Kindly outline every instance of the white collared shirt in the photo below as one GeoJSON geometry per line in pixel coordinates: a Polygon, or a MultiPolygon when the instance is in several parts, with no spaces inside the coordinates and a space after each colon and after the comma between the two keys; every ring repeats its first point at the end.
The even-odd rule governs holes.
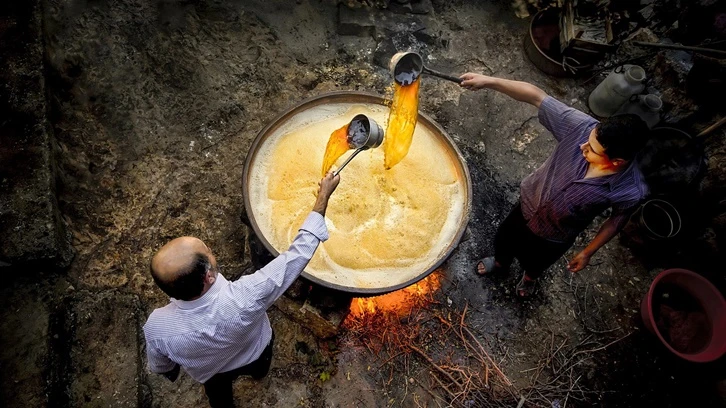
{"type": "Polygon", "coordinates": [[[215,374],[232,370],[245,365],[257,359],[271,339],[272,331],[266,311],[298,277],[310,260],[320,242],[328,240],[328,232],[323,215],[311,211],[287,252],[282,253],[267,265],[253,274],[244,276],[233,282],[228,281],[220,274],[206,293],[198,299],[187,301],[171,299],[171,303],[152,312],[143,328],[146,340],[146,349],[149,367],[152,372],[161,373],[171,371],[178,363],[194,380],[204,383],[215,374]]]}

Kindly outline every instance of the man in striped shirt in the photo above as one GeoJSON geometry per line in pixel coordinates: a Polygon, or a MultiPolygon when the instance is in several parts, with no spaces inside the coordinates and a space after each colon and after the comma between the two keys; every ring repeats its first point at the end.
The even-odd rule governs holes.
{"type": "Polygon", "coordinates": [[[634,159],[646,141],[648,131],[646,123],[634,115],[622,115],[608,118],[600,122],[594,118],[556,100],[537,87],[528,83],[497,78],[471,73],[462,75],[462,87],[472,90],[492,89],[537,107],[540,122],[552,133],[558,143],[555,149],[542,166],[522,181],[520,191],[520,200],[500,226],[494,239],[495,255],[482,259],[477,263],[476,272],[481,275],[507,269],[516,256],[525,272],[517,286],[517,294],[527,297],[533,292],[536,279],[571,247],[575,239],[597,216],[612,207],[612,213],[589,244],[575,255],[568,265],[570,272],[578,272],[587,266],[592,255],[617,234],[627,222],[630,215],[647,193],[647,187],[634,159]]]}
{"type": "Polygon", "coordinates": [[[288,250],[253,274],[244,276],[233,282],[228,281],[219,272],[215,258],[211,251],[201,240],[191,237],[183,237],[172,240],[161,248],[151,261],[151,273],[155,283],[172,299],[169,304],[152,312],[144,326],[148,363],[151,371],[162,374],[174,382],[181,366],[193,378],[203,384],[212,407],[233,407],[232,381],[241,375],[250,375],[257,380],[266,376],[270,366],[274,336],[266,311],[298,277],[312,257],[320,242],[327,240],[328,233],[324,218],[329,199],[341,179],[329,173],[322,179],[314,206],[288,250]]]}

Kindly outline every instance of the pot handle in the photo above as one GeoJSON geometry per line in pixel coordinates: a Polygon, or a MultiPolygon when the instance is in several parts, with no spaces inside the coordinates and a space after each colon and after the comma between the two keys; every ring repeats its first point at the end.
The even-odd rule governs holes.
{"type": "Polygon", "coordinates": [[[573,75],[577,74],[578,67],[580,63],[577,59],[570,57],[563,57],[561,65],[564,71],[568,71],[573,75]],[[577,65],[572,65],[568,61],[568,60],[575,64],[577,65]]]}

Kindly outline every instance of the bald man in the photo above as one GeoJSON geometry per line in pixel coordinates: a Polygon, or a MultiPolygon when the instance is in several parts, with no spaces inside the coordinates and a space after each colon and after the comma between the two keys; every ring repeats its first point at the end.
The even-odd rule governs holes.
{"type": "Polygon", "coordinates": [[[318,194],[313,208],[287,251],[253,274],[244,276],[232,283],[219,273],[216,260],[210,249],[199,239],[192,237],[176,238],[162,247],[151,260],[151,274],[158,287],[172,298],[169,304],[152,312],[144,327],[149,368],[153,372],[162,374],[173,381],[177,378],[180,366],[193,378],[203,384],[212,407],[233,407],[232,381],[241,375],[251,375],[255,380],[266,376],[270,366],[274,336],[266,311],[284,292],[301,273],[315,252],[320,242],[327,240],[328,234],[324,219],[329,199],[341,179],[329,173],[320,181],[318,194]]]}

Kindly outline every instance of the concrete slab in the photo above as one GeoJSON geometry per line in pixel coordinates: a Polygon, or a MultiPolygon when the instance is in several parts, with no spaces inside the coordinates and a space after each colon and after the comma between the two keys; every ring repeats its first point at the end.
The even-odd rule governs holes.
{"type": "Polygon", "coordinates": [[[66,267],[73,256],[67,233],[59,212],[55,195],[56,185],[56,176],[53,147],[54,141],[50,124],[47,118],[47,110],[43,55],[42,24],[40,17],[40,0],[25,2],[4,2],[0,9],[0,15],[4,16],[0,28],[0,53],[3,57],[3,67],[0,71],[0,132],[2,139],[0,146],[0,230],[0,265],[40,262],[66,267]]]}
{"type": "Polygon", "coordinates": [[[140,390],[142,376],[141,359],[139,309],[140,305],[136,296],[114,292],[90,293],[85,291],[76,293],[65,302],[65,307],[56,315],[58,332],[52,333],[55,354],[57,358],[56,370],[58,370],[55,397],[71,406],[98,407],[138,407],[143,396],[140,390]]]}
{"type": "Polygon", "coordinates": [[[48,405],[48,396],[46,392],[46,370],[49,353],[48,343],[49,317],[49,310],[43,299],[46,291],[22,281],[22,284],[9,285],[0,292],[0,310],[0,380],[0,405],[8,408],[21,407],[43,407],[48,405]]]}

